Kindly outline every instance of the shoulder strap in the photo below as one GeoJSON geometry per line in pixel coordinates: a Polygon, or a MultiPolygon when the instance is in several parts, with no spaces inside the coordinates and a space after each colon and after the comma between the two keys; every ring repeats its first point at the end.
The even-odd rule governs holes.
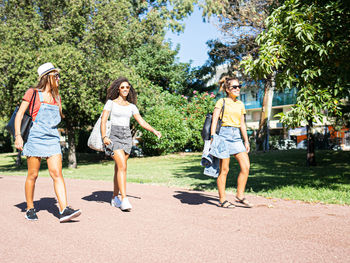
{"type": "Polygon", "coordinates": [[[35,89],[33,89],[33,95],[32,96],[29,104],[31,104],[32,103],[31,111],[30,112],[30,116],[32,116],[34,108],[36,96],[36,92],[37,93],[35,89]],[[32,102],[33,100],[33,103],[32,102]]]}
{"type": "Polygon", "coordinates": [[[221,114],[220,119],[222,120],[224,114],[225,104],[225,100],[223,97],[223,107],[222,105],[220,116],[221,114]]]}
{"type": "MultiPolygon", "coordinates": [[[[111,110],[109,111],[109,115],[107,120],[110,120],[111,115],[113,108],[113,100],[112,103],[111,110]]],[[[100,117],[101,118],[102,118],[103,112],[102,110],[100,117]]],[[[109,100],[104,104],[106,105],[109,100]]]]}
{"type": "Polygon", "coordinates": [[[113,102],[111,99],[112,104],[111,102],[111,109],[109,113],[108,120],[110,120],[113,109],[113,102]]]}

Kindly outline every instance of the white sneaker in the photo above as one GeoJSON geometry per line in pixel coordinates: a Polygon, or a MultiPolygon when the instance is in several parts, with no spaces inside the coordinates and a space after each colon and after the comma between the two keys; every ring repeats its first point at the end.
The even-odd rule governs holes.
{"type": "Polygon", "coordinates": [[[117,197],[119,196],[115,196],[115,197],[111,199],[111,206],[118,208],[120,208],[121,204],[121,202],[119,198],[117,197]]]}
{"type": "Polygon", "coordinates": [[[121,203],[120,208],[122,211],[130,211],[132,208],[132,206],[129,201],[128,198],[124,198],[121,203]]]}

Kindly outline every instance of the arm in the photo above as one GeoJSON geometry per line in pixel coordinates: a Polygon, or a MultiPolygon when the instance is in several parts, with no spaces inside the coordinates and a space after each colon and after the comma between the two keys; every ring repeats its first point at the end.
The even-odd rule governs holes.
{"type": "Polygon", "coordinates": [[[105,110],[104,109],[102,114],[101,121],[101,135],[103,142],[105,145],[109,145],[111,143],[110,139],[106,136],[106,125],[109,115],[109,111],[105,110]]]}
{"type": "Polygon", "coordinates": [[[246,146],[247,153],[249,153],[250,149],[249,141],[248,139],[246,126],[245,119],[245,114],[242,114],[241,117],[241,124],[240,128],[241,132],[244,142],[245,148],[246,146]]]}
{"type": "Polygon", "coordinates": [[[155,129],[150,125],[142,118],[140,114],[136,113],[138,114],[134,114],[133,116],[135,119],[140,125],[140,126],[149,131],[153,133],[159,138],[161,138],[161,136],[162,136],[160,132],[155,129]]]}
{"type": "Polygon", "coordinates": [[[23,151],[23,139],[21,136],[21,131],[20,133],[21,128],[21,124],[23,117],[23,116],[29,105],[29,102],[23,100],[17,112],[15,119],[15,145],[16,149],[23,151]]]}
{"type": "MultiPolygon", "coordinates": [[[[212,121],[211,130],[211,136],[212,136],[216,133],[216,129],[219,117],[221,110],[220,108],[215,107],[213,113],[212,121]]],[[[211,139],[212,141],[212,138],[211,139]]]]}

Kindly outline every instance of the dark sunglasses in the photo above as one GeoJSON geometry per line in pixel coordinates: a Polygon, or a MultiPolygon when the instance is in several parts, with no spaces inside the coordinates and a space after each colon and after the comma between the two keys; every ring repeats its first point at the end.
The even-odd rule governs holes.
{"type": "Polygon", "coordinates": [[[230,88],[228,89],[235,89],[240,88],[241,90],[242,85],[233,85],[228,87],[230,88]]]}
{"type": "Polygon", "coordinates": [[[130,86],[120,86],[119,89],[130,89],[130,86]]]}
{"type": "Polygon", "coordinates": [[[56,73],[52,74],[48,74],[55,77],[55,79],[59,79],[60,77],[59,73],[56,73]]]}

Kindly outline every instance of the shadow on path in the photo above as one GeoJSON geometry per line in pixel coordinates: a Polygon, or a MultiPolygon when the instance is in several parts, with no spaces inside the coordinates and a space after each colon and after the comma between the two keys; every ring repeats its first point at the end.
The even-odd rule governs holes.
{"type": "Polygon", "coordinates": [[[113,193],[112,191],[96,191],[91,194],[82,198],[84,200],[88,201],[103,202],[110,203],[113,193]]]}
{"type": "Polygon", "coordinates": [[[209,195],[202,193],[196,193],[181,191],[176,191],[177,194],[174,195],[175,198],[179,199],[181,203],[183,203],[191,205],[195,205],[208,204],[217,206],[218,200],[219,199],[215,196],[209,195]]]}
{"type": "MultiPolygon", "coordinates": [[[[87,201],[93,201],[103,203],[103,202],[110,203],[113,195],[113,192],[111,191],[94,191],[96,192],[91,192],[93,193],[87,196],[81,198],[84,200],[87,201]]],[[[134,196],[130,195],[127,195],[127,197],[137,199],[141,199],[141,197],[134,196]]]]}
{"type": "MultiPolygon", "coordinates": [[[[37,212],[41,211],[42,210],[46,210],[57,218],[59,218],[59,210],[57,206],[57,202],[55,198],[49,197],[51,198],[45,197],[47,198],[42,198],[38,201],[34,201],[34,206],[37,212]]],[[[21,203],[14,205],[21,210],[21,212],[25,212],[27,207],[26,201],[21,203]]]]}

